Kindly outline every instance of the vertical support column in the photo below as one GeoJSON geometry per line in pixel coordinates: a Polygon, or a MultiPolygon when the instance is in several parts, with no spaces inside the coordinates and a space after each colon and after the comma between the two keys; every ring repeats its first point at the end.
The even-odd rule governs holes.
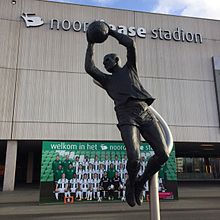
{"type": "Polygon", "coordinates": [[[17,156],[17,141],[7,141],[6,159],[5,164],[4,180],[3,185],[3,191],[12,191],[14,190],[15,180],[16,162],[17,156]]]}
{"type": "Polygon", "coordinates": [[[28,157],[27,166],[27,170],[26,183],[32,183],[33,181],[33,162],[34,156],[33,152],[28,152],[28,157]]]}
{"type": "Polygon", "coordinates": [[[158,171],[152,178],[150,182],[150,212],[151,220],[160,220],[160,205],[159,201],[158,184],[158,171]]]}

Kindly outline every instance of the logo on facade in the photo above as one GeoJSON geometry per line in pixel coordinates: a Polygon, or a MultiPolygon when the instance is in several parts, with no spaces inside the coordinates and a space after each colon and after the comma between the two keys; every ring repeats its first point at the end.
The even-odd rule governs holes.
{"type": "Polygon", "coordinates": [[[102,144],[101,147],[102,150],[108,150],[108,147],[107,146],[102,144]]]}
{"type": "Polygon", "coordinates": [[[21,17],[24,21],[26,25],[26,27],[37,27],[43,25],[44,23],[43,19],[38,16],[35,15],[37,14],[31,13],[23,13],[21,16],[21,17]]]}

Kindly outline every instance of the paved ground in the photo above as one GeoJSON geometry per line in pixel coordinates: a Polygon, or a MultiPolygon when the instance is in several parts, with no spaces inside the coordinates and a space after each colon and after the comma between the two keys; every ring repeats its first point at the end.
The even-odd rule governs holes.
{"type": "MultiPolygon", "coordinates": [[[[87,220],[97,219],[108,220],[113,219],[115,220],[123,218],[127,220],[134,219],[138,215],[138,220],[145,219],[149,219],[149,204],[147,203],[140,207],[137,206],[133,208],[128,207],[125,203],[88,203],[68,205],[38,205],[39,195],[39,189],[27,189],[21,188],[11,192],[0,192],[0,219],[55,219],[72,219],[74,215],[74,219],[89,219],[87,220]]],[[[179,201],[164,201],[160,203],[161,207],[161,219],[166,220],[178,219],[179,220],[203,219],[216,220],[220,219],[220,183],[216,184],[212,183],[201,184],[196,183],[180,184],[179,189],[179,201]]]]}

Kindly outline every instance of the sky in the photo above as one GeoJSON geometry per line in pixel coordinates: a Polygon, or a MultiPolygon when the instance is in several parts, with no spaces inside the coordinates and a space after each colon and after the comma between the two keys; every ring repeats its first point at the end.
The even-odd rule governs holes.
{"type": "Polygon", "coordinates": [[[215,19],[220,20],[220,0],[50,0],[52,1],[72,3],[85,5],[89,5],[105,7],[124,9],[137,11],[141,11],[157,13],[186,16],[204,18],[215,19]]]}

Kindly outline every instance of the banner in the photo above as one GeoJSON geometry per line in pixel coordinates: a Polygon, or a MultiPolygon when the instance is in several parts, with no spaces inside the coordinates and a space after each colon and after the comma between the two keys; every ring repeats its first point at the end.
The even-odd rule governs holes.
{"type": "MultiPolygon", "coordinates": [[[[127,158],[125,146],[122,142],[54,142],[44,141],[42,148],[41,178],[40,201],[42,203],[60,202],[68,203],[87,201],[99,202],[108,201],[125,201],[125,183],[128,176],[126,168],[127,158]]],[[[178,199],[177,186],[177,181],[175,157],[175,152],[173,148],[169,159],[165,165],[160,169],[158,184],[160,199],[178,199]]],[[[140,148],[141,154],[141,167],[139,172],[139,176],[143,173],[148,160],[154,153],[150,146],[146,143],[143,143],[140,148]]],[[[149,188],[148,183],[145,184],[144,197],[147,201],[149,193],[149,188]]]]}

